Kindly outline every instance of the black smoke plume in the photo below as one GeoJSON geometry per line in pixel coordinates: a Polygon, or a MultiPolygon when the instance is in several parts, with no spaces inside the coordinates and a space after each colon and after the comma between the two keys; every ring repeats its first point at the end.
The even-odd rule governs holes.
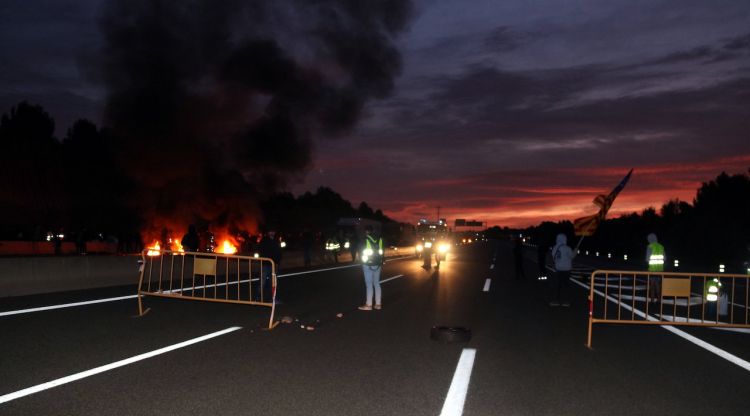
{"type": "Polygon", "coordinates": [[[105,40],[99,74],[108,91],[104,123],[111,127],[121,142],[122,166],[133,180],[135,203],[153,234],[164,228],[185,229],[188,223],[201,219],[219,227],[255,230],[258,200],[304,174],[309,165],[315,136],[335,137],[354,127],[367,100],[388,96],[400,67],[400,56],[393,40],[405,29],[413,9],[409,1],[311,0],[270,1],[208,0],[163,1],[157,0],[118,0],[106,4],[100,21],[105,40]]]}

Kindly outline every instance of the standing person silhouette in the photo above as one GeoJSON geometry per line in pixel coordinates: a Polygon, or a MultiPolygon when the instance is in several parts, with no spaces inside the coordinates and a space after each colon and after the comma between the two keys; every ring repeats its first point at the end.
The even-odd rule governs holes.
{"type": "Polygon", "coordinates": [[[187,252],[197,252],[199,249],[200,241],[200,237],[196,230],[195,224],[190,224],[187,233],[182,237],[181,244],[183,248],[187,252]]]}
{"type": "Polygon", "coordinates": [[[570,307],[570,294],[569,286],[570,272],[572,268],[572,261],[575,256],[574,252],[567,244],[567,236],[561,233],[557,235],[556,244],[552,249],[551,254],[554,261],[555,271],[552,283],[550,306],[559,306],[570,307]]]}
{"type": "Polygon", "coordinates": [[[366,289],[366,300],[364,305],[358,307],[359,310],[368,311],[375,309],[378,310],[382,309],[381,296],[380,276],[382,267],[384,260],[384,255],[382,238],[373,236],[373,227],[368,224],[365,228],[366,237],[362,249],[361,259],[366,289]],[[374,290],[375,302],[373,307],[373,292],[374,290]]]}

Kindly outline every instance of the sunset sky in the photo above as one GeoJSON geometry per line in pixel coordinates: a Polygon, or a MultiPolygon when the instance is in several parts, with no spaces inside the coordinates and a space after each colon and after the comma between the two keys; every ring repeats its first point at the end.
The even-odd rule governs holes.
{"type": "MultiPolygon", "coordinates": [[[[546,220],[573,219],[596,211],[591,201],[597,193],[607,193],[634,167],[632,179],[611,208],[610,216],[660,205],[673,197],[691,201],[698,186],[722,172],[746,173],[750,163],[750,1],[635,0],[613,1],[581,0],[445,1],[416,1],[408,28],[395,40],[402,54],[402,69],[389,98],[369,100],[355,129],[337,138],[315,136],[311,167],[288,188],[296,194],[327,185],[355,204],[364,201],[396,219],[411,222],[423,217],[436,218],[438,206],[442,217],[471,219],[503,226],[527,226],[546,220]]],[[[84,69],[101,41],[96,20],[102,1],[13,1],[0,4],[0,112],[6,112],[21,99],[40,104],[57,120],[59,137],[76,118],[87,117],[100,124],[105,93],[84,69]]]]}

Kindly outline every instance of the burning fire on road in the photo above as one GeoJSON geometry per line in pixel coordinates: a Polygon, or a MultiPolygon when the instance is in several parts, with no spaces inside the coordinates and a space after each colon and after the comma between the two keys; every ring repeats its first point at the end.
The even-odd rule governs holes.
{"type": "MultiPolygon", "coordinates": [[[[209,233],[204,246],[199,249],[201,251],[223,254],[236,254],[239,250],[239,245],[236,239],[228,235],[223,236],[217,239],[213,235],[209,233]],[[221,244],[215,244],[215,241],[221,241],[221,244]]],[[[182,245],[179,239],[171,237],[166,238],[166,247],[165,251],[169,251],[172,254],[184,254],[185,250],[182,245]]],[[[158,256],[162,254],[162,244],[159,239],[151,238],[152,243],[146,247],[146,254],[149,256],[158,256]]]]}

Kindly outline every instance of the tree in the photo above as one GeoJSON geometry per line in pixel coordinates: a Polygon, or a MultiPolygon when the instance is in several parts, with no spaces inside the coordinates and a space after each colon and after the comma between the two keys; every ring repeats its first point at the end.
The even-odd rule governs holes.
{"type": "Polygon", "coordinates": [[[0,214],[8,224],[16,229],[31,225],[43,228],[58,227],[64,220],[61,214],[66,203],[62,184],[60,158],[60,144],[53,136],[55,124],[51,116],[40,106],[32,105],[26,102],[21,102],[0,118],[0,152],[3,156],[3,162],[0,166],[0,214]]]}
{"type": "Polygon", "coordinates": [[[729,175],[723,172],[716,179],[702,184],[698,191],[693,203],[694,209],[695,239],[702,248],[696,249],[703,261],[715,267],[720,263],[727,264],[730,269],[736,269],[746,255],[746,246],[750,240],[750,177],[746,174],[729,175]]]}

